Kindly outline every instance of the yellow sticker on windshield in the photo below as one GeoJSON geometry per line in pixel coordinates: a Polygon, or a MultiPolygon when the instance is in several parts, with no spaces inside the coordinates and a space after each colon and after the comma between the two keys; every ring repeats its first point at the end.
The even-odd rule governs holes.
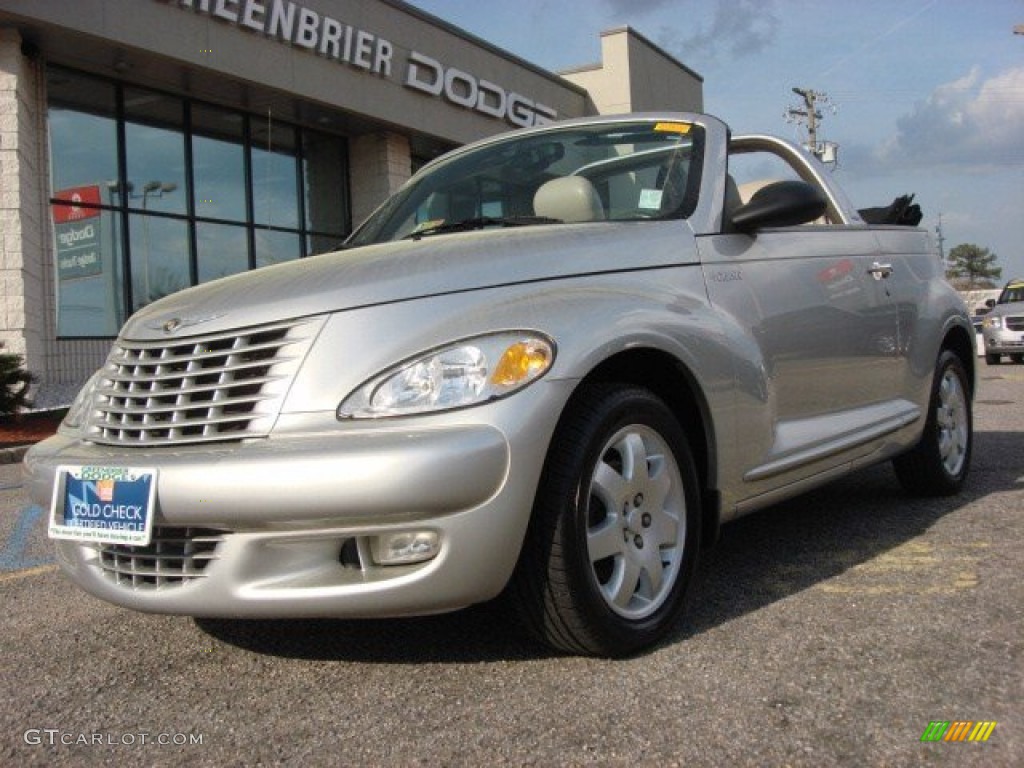
{"type": "Polygon", "coordinates": [[[654,131],[659,132],[687,134],[691,131],[691,125],[686,123],[670,122],[659,122],[654,127],[654,131]]]}
{"type": "Polygon", "coordinates": [[[440,226],[444,224],[446,220],[442,218],[440,219],[433,219],[420,222],[416,225],[411,234],[415,234],[422,231],[440,226]]]}

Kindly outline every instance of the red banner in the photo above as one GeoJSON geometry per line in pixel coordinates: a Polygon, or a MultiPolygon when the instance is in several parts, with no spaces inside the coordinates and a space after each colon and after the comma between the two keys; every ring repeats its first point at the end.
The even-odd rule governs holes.
{"type": "Polygon", "coordinates": [[[69,205],[53,204],[53,211],[54,223],[59,224],[99,216],[101,212],[98,208],[84,208],[81,204],[101,206],[100,188],[96,185],[86,186],[66,189],[55,193],[54,198],[69,203],[69,205]]]}

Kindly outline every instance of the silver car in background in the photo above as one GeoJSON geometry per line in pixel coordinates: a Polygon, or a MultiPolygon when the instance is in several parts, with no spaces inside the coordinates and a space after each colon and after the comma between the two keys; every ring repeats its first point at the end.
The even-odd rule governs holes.
{"type": "Polygon", "coordinates": [[[989,300],[988,305],[989,309],[982,321],[982,338],[986,363],[990,365],[1000,365],[1005,354],[1014,363],[1024,363],[1024,280],[1016,279],[1008,282],[996,301],[989,300]]]}
{"type": "Polygon", "coordinates": [[[870,464],[892,459],[903,486],[918,494],[950,494],[960,490],[970,464],[975,360],[972,324],[922,229],[865,225],[815,159],[795,144],[767,136],[732,137],[720,120],[696,113],[585,119],[520,131],[464,147],[424,168],[365,222],[338,253],[250,272],[174,294],[141,310],[125,325],[105,364],[79,395],[58,435],[32,448],[25,461],[33,496],[51,509],[50,529],[63,569],[77,585],[100,598],[141,611],[222,617],[400,616],[453,610],[506,593],[525,626],[546,643],[566,652],[618,656],[650,646],[675,626],[699,557],[725,522],[870,464]]]}

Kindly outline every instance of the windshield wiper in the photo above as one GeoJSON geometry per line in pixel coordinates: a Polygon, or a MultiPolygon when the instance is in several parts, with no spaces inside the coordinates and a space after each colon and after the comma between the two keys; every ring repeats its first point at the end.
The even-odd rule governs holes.
{"type": "Polygon", "coordinates": [[[520,216],[498,217],[485,216],[470,218],[453,222],[443,222],[414,231],[403,238],[417,240],[424,236],[455,232],[475,230],[493,226],[498,227],[509,227],[561,223],[563,221],[555,218],[540,216],[520,216]]]}

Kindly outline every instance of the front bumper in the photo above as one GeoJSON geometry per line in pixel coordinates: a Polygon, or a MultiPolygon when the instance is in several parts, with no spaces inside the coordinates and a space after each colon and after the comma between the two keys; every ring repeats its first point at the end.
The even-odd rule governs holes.
{"type": "Polygon", "coordinates": [[[369,429],[330,434],[300,434],[249,441],[225,447],[197,446],[153,451],[103,447],[60,435],[35,446],[24,459],[31,496],[48,507],[58,465],[154,466],[158,471],[155,526],[179,542],[159,556],[162,544],[141,548],[56,541],[59,563],[77,585],[107,601],[141,611],[223,617],[399,616],[452,610],[493,597],[503,588],[516,562],[533,501],[543,450],[525,449],[525,460],[513,462],[509,440],[503,430],[481,423],[410,429],[369,429]],[[371,544],[380,533],[430,531],[438,536],[438,554],[423,562],[406,565],[375,565],[371,544]],[[204,550],[200,560],[187,557],[196,528],[204,550]]]}
{"type": "Polygon", "coordinates": [[[1017,354],[1024,354],[1024,331],[1016,330],[986,328],[983,332],[984,350],[986,354],[1000,354],[1004,355],[1017,354]]]}

